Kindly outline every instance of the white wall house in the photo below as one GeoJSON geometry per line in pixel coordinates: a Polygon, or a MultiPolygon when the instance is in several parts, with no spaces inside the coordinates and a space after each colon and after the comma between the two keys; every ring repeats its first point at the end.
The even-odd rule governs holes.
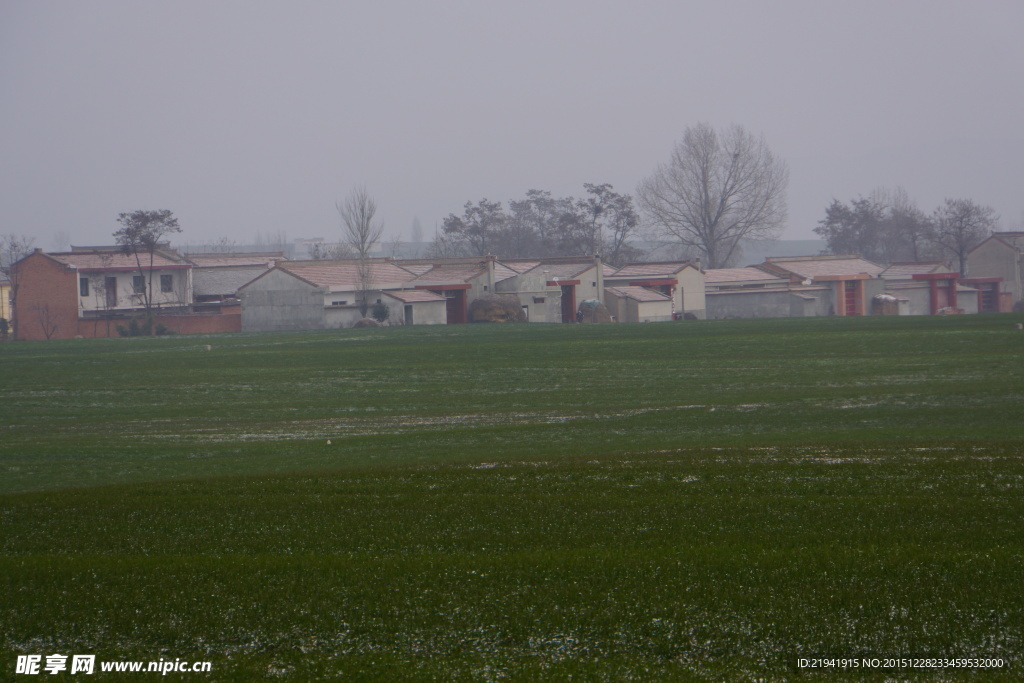
{"type": "Polygon", "coordinates": [[[175,309],[189,306],[192,301],[192,266],[172,249],[159,249],[153,254],[152,271],[148,254],[140,255],[142,273],[135,256],[123,254],[119,247],[73,247],[71,252],[47,253],[49,257],[77,270],[78,274],[78,303],[81,317],[144,309],[146,296],[151,296],[152,306],[157,309],[175,309]]]}
{"type": "Polygon", "coordinates": [[[986,280],[999,283],[995,291],[1003,293],[1010,301],[1002,304],[996,309],[1005,311],[1012,310],[1013,303],[1024,300],[1024,232],[1016,231],[995,232],[971,251],[967,257],[968,276],[973,280],[986,280]]]}
{"type": "Polygon", "coordinates": [[[626,286],[605,287],[605,303],[616,322],[640,323],[670,321],[674,319],[672,298],[668,295],[645,287],[624,285],[626,286]]]}
{"type": "Polygon", "coordinates": [[[662,262],[629,264],[611,273],[605,273],[603,278],[606,289],[610,286],[619,287],[630,286],[643,287],[665,294],[671,298],[673,307],[672,315],[678,318],[688,313],[699,319],[706,318],[706,309],[704,271],[694,262],[662,262]]]}

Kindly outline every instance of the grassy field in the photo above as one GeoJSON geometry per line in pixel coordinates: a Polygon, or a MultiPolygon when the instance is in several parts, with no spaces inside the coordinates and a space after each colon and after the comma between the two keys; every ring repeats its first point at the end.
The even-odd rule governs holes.
{"type": "Polygon", "coordinates": [[[475,326],[0,344],[0,672],[12,678],[17,654],[93,653],[101,660],[211,660],[214,672],[193,679],[235,681],[259,679],[590,680],[817,678],[794,664],[799,656],[1001,657],[1002,670],[847,670],[847,676],[877,680],[1024,677],[1024,334],[1013,327],[1022,315],[902,319],[759,320],[620,326],[475,326]]]}

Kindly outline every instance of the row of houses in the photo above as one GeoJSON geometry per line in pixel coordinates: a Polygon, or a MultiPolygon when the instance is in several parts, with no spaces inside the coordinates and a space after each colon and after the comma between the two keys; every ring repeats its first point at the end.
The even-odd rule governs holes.
{"type": "Polygon", "coordinates": [[[38,249],[15,264],[18,337],[24,339],[113,336],[124,322],[138,316],[148,297],[157,324],[178,333],[348,328],[362,318],[367,304],[386,312],[389,325],[456,324],[470,322],[471,303],[497,295],[517,305],[528,322],[567,323],[582,320],[584,307],[600,303],[617,322],[652,322],[678,319],[939,314],[1007,311],[1021,298],[1021,270],[1024,233],[996,233],[968,256],[972,278],[965,278],[940,261],[878,265],[855,255],[825,255],[771,258],[751,267],[704,270],[694,261],[639,263],[613,268],[597,257],[505,260],[494,256],[452,259],[289,260],[280,252],[183,255],[167,247],[154,251],[151,270],[147,258],[144,267],[115,247],[73,247],[70,252],[48,253],[38,249]]]}

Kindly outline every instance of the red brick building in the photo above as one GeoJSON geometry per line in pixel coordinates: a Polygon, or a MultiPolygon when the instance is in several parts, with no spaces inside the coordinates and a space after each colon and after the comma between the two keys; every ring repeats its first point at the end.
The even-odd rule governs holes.
{"type": "Polygon", "coordinates": [[[135,258],[125,255],[116,247],[73,247],[71,252],[46,253],[40,248],[14,264],[18,289],[14,314],[18,319],[17,338],[23,340],[118,336],[117,326],[127,326],[132,319],[146,316],[145,299],[151,299],[155,325],[162,325],[171,332],[184,334],[240,331],[241,317],[238,308],[201,313],[193,306],[192,263],[171,249],[159,249],[153,256],[152,268],[147,255],[141,273],[135,258]]]}

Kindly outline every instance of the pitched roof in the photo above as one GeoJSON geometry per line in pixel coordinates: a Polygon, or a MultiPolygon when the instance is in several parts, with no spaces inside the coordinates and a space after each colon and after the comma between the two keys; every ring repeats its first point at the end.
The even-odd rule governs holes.
{"type": "Polygon", "coordinates": [[[431,284],[443,284],[464,283],[486,271],[485,262],[479,261],[472,262],[440,262],[424,273],[415,278],[416,285],[431,284]]]}
{"type": "Polygon", "coordinates": [[[661,262],[628,264],[617,270],[613,273],[605,275],[605,278],[635,278],[639,277],[648,278],[659,276],[669,276],[674,275],[688,267],[696,267],[692,262],[686,261],[675,261],[673,262],[661,262]]]}
{"type": "MultiPolygon", "coordinates": [[[[360,265],[358,261],[284,261],[276,264],[276,269],[289,273],[319,287],[357,287],[362,284],[363,278],[360,273],[360,265]]],[[[369,281],[375,285],[392,285],[411,281],[415,276],[410,272],[389,262],[372,261],[367,264],[369,271],[369,281]]]]}
{"type": "Polygon", "coordinates": [[[622,298],[628,298],[640,302],[648,302],[671,301],[671,298],[659,292],[639,286],[619,286],[617,287],[607,287],[606,290],[622,298]]]}
{"type": "MultiPolygon", "coordinates": [[[[69,252],[47,253],[46,255],[66,265],[76,268],[81,271],[138,270],[138,264],[134,255],[127,255],[119,251],[84,251],[80,252],[69,252]]],[[[184,268],[190,268],[189,264],[169,258],[158,250],[153,255],[153,269],[184,268]]],[[[149,270],[149,253],[139,255],[143,268],[149,270]]]]}
{"type": "Polygon", "coordinates": [[[872,277],[877,277],[883,270],[882,266],[866,260],[857,255],[819,255],[817,256],[778,257],[768,257],[765,262],[765,266],[777,268],[807,278],[828,277],[867,274],[872,277]]]}
{"type": "Polygon", "coordinates": [[[284,261],[288,260],[281,251],[271,252],[221,253],[204,253],[188,254],[184,257],[198,267],[261,266],[267,266],[269,262],[284,261]]]}
{"type": "Polygon", "coordinates": [[[785,279],[756,267],[745,267],[741,268],[710,269],[705,271],[705,284],[715,284],[739,282],[759,282],[768,283],[782,281],[785,279]]]}
{"type": "Polygon", "coordinates": [[[941,273],[951,272],[948,264],[940,261],[929,261],[927,262],[910,262],[894,263],[881,272],[880,276],[885,279],[911,279],[912,275],[919,274],[941,273]]]}
{"type": "Polygon", "coordinates": [[[591,259],[586,261],[570,262],[541,263],[538,267],[546,271],[548,280],[561,279],[573,279],[577,276],[595,267],[595,262],[591,259]]]}

